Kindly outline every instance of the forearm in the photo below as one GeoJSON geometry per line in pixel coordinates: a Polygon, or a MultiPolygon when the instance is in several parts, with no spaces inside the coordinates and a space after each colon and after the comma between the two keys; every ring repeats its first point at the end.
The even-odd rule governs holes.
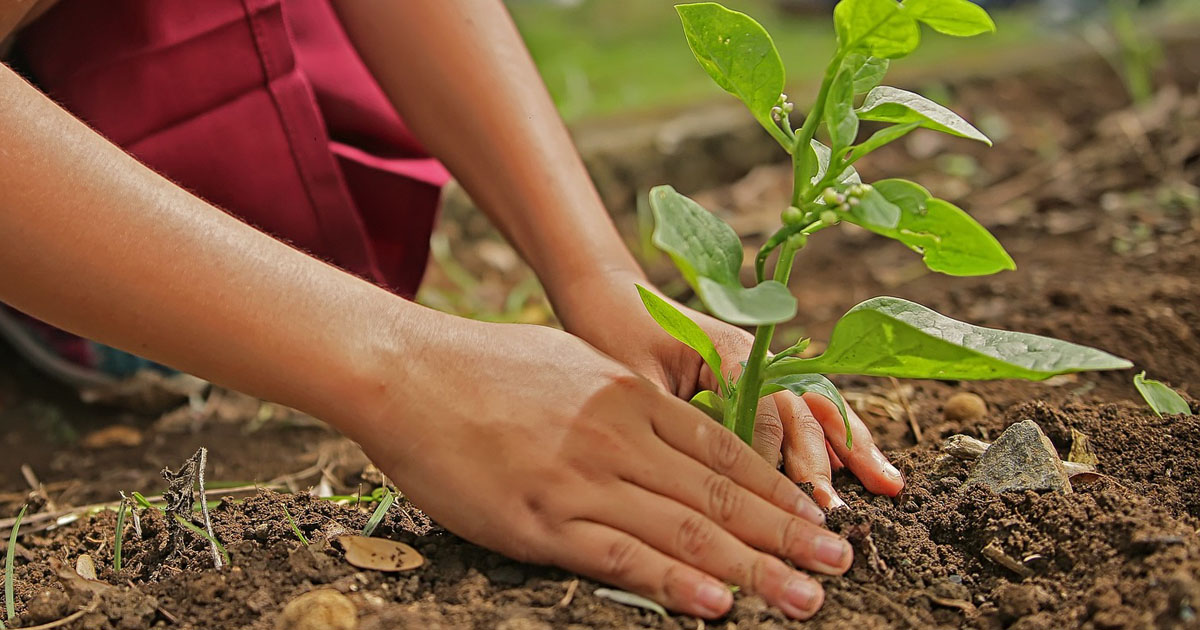
{"type": "Polygon", "coordinates": [[[618,271],[640,276],[638,265],[628,251],[603,206],[559,116],[512,21],[499,0],[444,0],[436,2],[347,2],[334,4],[358,50],[396,107],[428,149],[448,166],[478,205],[496,222],[536,271],[558,307],[578,280],[596,273],[618,271]]]}
{"type": "Polygon", "coordinates": [[[331,419],[343,418],[377,372],[371,360],[386,353],[403,354],[405,340],[426,337],[419,328],[432,323],[434,314],[301,253],[218,210],[150,171],[65,112],[0,64],[0,300],[65,329],[137,353],[218,382],[331,419]],[[416,329],[399,336],[390,327],[403,325],[416,329]]]}

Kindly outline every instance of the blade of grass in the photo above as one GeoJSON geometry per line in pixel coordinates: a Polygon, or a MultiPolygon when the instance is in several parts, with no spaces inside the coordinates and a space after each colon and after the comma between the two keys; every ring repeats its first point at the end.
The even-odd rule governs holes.
{"type": "Polygon", "coordinates": [[[301,542],[307,547],[310,543],[299,528],[286,506],[281,505],[290,525],[292,530],[301,542]]]}
{"type": "Polygon", "coordinates": [[[155,509],[155,506],[148,501],[140,492],[135,491],[131,493],[133,498],[141,507],[148,509],[155,509]]]}
{"type": "Polygon", "coordinates": [[[13,527],[8,543],[5,564],[5,603],[7,619],[10,622],[15,616],[14,577],[14,561],[18,532],[28,506],[26,505],[21,508],[13,527]]]}
{"type": "Polygon", "coordinates": [[[232,564],[228,553],[225,548],[214,536],[210,536],[204,529],[177,514],[174,516],[180,524],[189,530],[205,539],[213,545],[220,553],[226,564],[232,564]]]}
{"type": "Polygon", "coordinates": [[[363,530],[362,535],[370,537],[377,527],[382,521],[385,516],[387,511],[395,501],[395,495],[390,489],[386,489],[385,493],[363,530]]]}
{"type": "Polygon", "coordinates": [[[128,505],[126,501],[122,501],[117,515],[115,536],[113,552],[114,554],[114,573],[120,573],[122,566],[122,551],[124,523],[128,505]]]}

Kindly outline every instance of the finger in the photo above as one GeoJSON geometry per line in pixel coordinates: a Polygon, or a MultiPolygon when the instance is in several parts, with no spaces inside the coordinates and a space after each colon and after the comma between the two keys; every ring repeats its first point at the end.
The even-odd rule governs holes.
{"type": "Polygon", "coordinates": [[[738,485],[786,511],[814,522],[824,520],[810,498],[792,482],[768,464],[734,434],[683,401],[663,397],[652,419],[652,426],[656,434],[673,449],[699,462],[711,470],[729,477],[738,485]]]}
{"type": "Polygon", "coordinates": [[[850,406],[846,406],[852,438],[852,448],[846,448],[846,430],[844,421],[836,405],[824,397],[814,394],[805,394],[803,398],[824,430],[827,437],[836,454],[863,484],[867,490],[874,493],[895,496],[903,489],[904,482],[900,473],[887,459],[874,443],[870,432],[850,406]]]}
{"type": "Polygon", "coordinates": [[[561,526],[561,541],[555,545],[554,563],[566,569],[650,598],[672,610],[709,619],[724,615],[732,605],[732,592],[722,582],[703,572],[650,547],[633,536],[605,525],[583,520],[573,520],[561,526]]]}
{"type": "MultiPolygon", "coordinates": [[[[713,524],[724,542],[748,545],[787,559],[808,570],[835,575],[848,569],[853,558],[852,548],[844,539],[825,529],[817,522],[790,514],[734,483],[730,478],[715,472],[664,445],[663,452],[654,457],[673,471],[675,475],[646,474],[645,478],[629,480],[638,491],[660,499],[666,497],[686,513],[676,512],[651,519],[627,507],[619,511],[615,505],[612,512],[619,512],[632,522],[598,519],[630,532],[629,527],[651,520],[672,533],[672,517],[682,535],[709,538],[717,534],[706,529],[701,537],[693,520],[684,516],[703,517],[706,523],[713,524]],[[678,523],[692,523],[685,528],[678,523]]],[[[666,549],[645,538],[657,547],[693,564],[699,559],[691,555],[681,556],[678,549],[666,549]]],[[[705,540],[681,545],[684,553],[697,546],[707,545],[705,540]]],[[[710,572],[715,569],[697,564],[701,568],[710,572]]]]}
{"type": "Polygon", "coordinates": [[[773,396],[760,399],[757,407],[752,442],[752,448],[773,468],[778,468],[781,457],[781,449],[783,442],[783,429],[779,412],[773,396]]]}
{"type": "Polygon", "coordinates": [[[832,446],[826,441],[826,450],[829,458],[831,470],[835,472],[845,467],[834,451],[832,446]]]}
{"type": "MultiPolygon", "coordinates": [[[[590,519],[629,533],[654,548],[707,574],[760,595],[792,617],[807,618],[815,612],[823,596],[820,585],[810,577],[786,565],[778,558],[753,548],[696,510],[633,484],[626,484],[623,491],[613,495],[614,504],[597,506],[597,514],[590,519]]],[[[797,556],[810,556],[815,537],[803,535],[805,530],[820,531],[817,525],[792,517],[797,526],[795,543],[806,549],[797,556]]],[[[853,556],[848,544],[830,535],[837,546],[837,561],[848,565],[853,556]]],[[[844,569],[831,570],[827,565],[816,563],[826,573],[842,573],[844,569]]],[[[776,507],[771,509],[784,516],[776,507]]]]}
{"type": "Polygon", "coordinates": [[[795,482],[804,482],[812,484],[814,498],[819,505],[828,509],[838,508],[845,505],[834,489],[831,482],[831,461],[827,452],[827,442],[824,429],[817,420],[803,399],[792,394],[776,394],[780,399],[777,404],[785,420],[784,449],[784,463],[787,476],[795,482]]]}

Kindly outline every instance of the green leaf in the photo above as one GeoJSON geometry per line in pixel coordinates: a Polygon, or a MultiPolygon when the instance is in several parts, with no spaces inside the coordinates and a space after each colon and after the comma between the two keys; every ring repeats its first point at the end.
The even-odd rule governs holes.
{"type": "Polygon", "coordinates": [[[915,93],[888,86],[879,86],[869,91],[857,112],[859,119],[902,124],[916,122],[921,126],[954,135],[979,141],[991,146],[992,142],[989,138],[954,112],[915,93]]]}
{"type": "Polygon", "coordinates": [[[839,49],[845,52],[862,52],[878,58],[890,59],[902,57],[912,52],[920,43],[920,31],[916,21],[894,0],[843,0],[834,7],[834,17],[839,49]]]}
{"type": "Polygon", "coordinates": [[[899,209],[898,222],[889,227],[877,221],[873,223],[852,216],[845,219],[878,234],[900,241],[921,254],[927,267],[933,271],[955,276],[974,276],[987,275],[1016,268],[1015,263],[996,238],[990,232],[962,210],[946,201],[933,198],[927,190],[915,183],[900,179],[887,179],[875,183],[872,189],[899,209]]]}
{"type": "Polygon", "coordinates": [[[760,398],[777,392],[787,390],[798,396],[808,393],[814,393],[826,398],[836,405],[844,421],[847,436],[846,441],[847,448],[852,448],[852,439],[845,401],[835,385],[824,376],[819,374],[802,373],[798,374],[785,374],[765,381],[760,392],[760,398]]]}
{"type": "Polygon", "coordinates": [[[860,197],[858,205],[851,205],[848,214],[847,220],[858,225],[867,227],[873,230],[895,230],[902,214],[900,208],[891,202],[872,187],[860,197]]]}
{"type": "Polygon", "coordinates": [[[691,199],[678,193],[671,186],[663,185],[652,188],[649,195],[651,208],[655,221],[653,243],[670,256],[681,271],[685,279],[694,289],[699,290],[698,276],[705,276],[723,284],[736,284],[744,253],[740,240],[732,228],[691,199]]]}
{"type": "Polygon", "coordinates": [[[739,284],[731,285],[719,283],[702,275],[699,280],[698,294],[711,314],[727,322],[742,325],[761,325],[785,322],[795,317],[797,310],[797,302],[786,286],[771,279],[748,289],[739,284]]]}
{"type": "Polygon", "coordinates": [[[982,7],[968,0],[905,0],[904,7],[908,14],[941,33],[954,36],[967,37],[995,31],[996,27],[992,19],[982,7]]]}
{"type": "Polygon", "coordinates": [[[1089,347],[1037,335],[979,327],[949,318],[918,304],[894,297],[876,297],[855,306],[837,322],[825,353],[812,359],[785,359],[766,367],[767,378],[800,373],[834,373],[955,380],[984,380],[1010,378],[1041,380],[1059,374],[1096,370],[1124,369],[1132,366],[1129,361],[1089,347]]]}
{"type": "Polygon", "coordinates": [[[1134,377],[1133,381],[1136,388],[1155,414],[1161,417],[1165,414],[1179,414],[1192,415],[1190,407],[1186,400],[1175,391],[1159,381],[1145,378],[1145,370],[1134,377]]]}
{"type": "Polygon", "coordinates": [[[739,274],[744,254],[740,241],[733,229],[698,204],[667,186],[657,186],[650,191],[650,205],[655,218],[653,242],[670,256],[711,314],[727,322],[743,325],[759,325],[787,321],[796,315],[796,300],[781,283],[766,282],[749,289],[740,284],[739,274]]]}
{"type": "MultiPolygon", "coordinates": [[[[816,140],[811,140],[810,146],[816,157],[816,172],[810,178],[812,184],[816,184],[824,177],[828,170],[832,154],[832,150],[827,146],[816,140]]],[[[861,183],[861,179],[856,170],[852,166],[847,166],[839,177],[836,183],[843,184],[854,184],[861,183]]]]}
{"type": "Polygon", "coordinates": [[[880,83],[888,70],[890,63],[888,59],[875,57],[860,53],[850,53],[843,63],[845,68],[850,68],[853,72],[853,90],[855,94],[865,93],[880,83]]]}
{"type": "Polygon", "coordinates": [[[361,535],[365,537],[370,537],[378,526],[384,519],[388,510],[390,509],[396,499],[396,495],[388,487],[363,529],[361,535]]]}
{"type": "Polygon", "coordinates": [[[704,412],[710,417],[718,422],[724,423],[724,412],[725,402],[717,393],[710,390],[702,390],[693,396],[689,402],[694,406],[704,412]]]}
{"type": "Polygon", "coordinates": [[[727,9],[716,3],[677,4],[676,9],[681,19],[688,44],[699,63],[720,87],[743,101],[756,118],[765,125],[775,125],[770,115],[771,108],[777,105],[785,86],[785,72],[778,52],[769,34],[760,24],[745,14],[727,9]]]}
{"type": "Polygon", "coordinates": [[[650,315],[668,334],[697,352],[702,358],[716,378],[724,385],[721,357],[709,337],[700,326],[668,302],[657,295],[637,284],[637,289],[642,301],[650,315]]]}
{"type": "Polygon", "coordinates": [[[14,559],[20,526],[26,513],[28,505],[23,505],[14,521],[6,549],[4,577],[4,586],[5,606],[8,621],[13,620],[16,616],[14,592],[15,587],[14,566],[14,559]]]}
{"type": "Polygon", "coordinates": [[[852,163],[877,149],[906,135],[921,125],[917,122],[905,123],[907,124],[890,125],[878,130],[865,141],[852,147],[846,161],[852,163]]]}
{"type": "Polygon", "coordinates": [[[826,100],[823,117],[830,136],[833,151],[840,152],[854,142],[858,131],[859,121],[854,111],[854,101],[853,78],[852,73],[844,67],[836,76],[829,89],[826,100]]]}

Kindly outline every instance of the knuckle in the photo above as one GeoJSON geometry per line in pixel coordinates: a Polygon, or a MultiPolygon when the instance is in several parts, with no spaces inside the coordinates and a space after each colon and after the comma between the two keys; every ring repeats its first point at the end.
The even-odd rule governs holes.
{"type": "Polygon", "coordinates": [[[606,550],[603,558],[601,571],[606,578],[615,581],[624,581],[631,573],[635,566],[640,543],[633,539],[624,537],[611,543],[606,550]]]}
{"type": "Polygon", "coordinates": [[[728,523],[742,510],[745,504],[745,498],[739,488],[727,477],[717,474],[712,474],[705,483],[708,497],[709,508],[708,513],[723,523],[728,523]]]}
{"type": "Polygon", "coordinates": [[[726,473],[736,470],[744,457],[744,446],[738,437],[733,432],[722,429],[714,429],[709,431],[710,462],[712,467],[719,472],[726,473]]]}
{"type": "Polygon", "coordinates": [[[776,592],[792,571],[779,559],[759,553],[751,565],[748,585],[744,585],[753,592],[759,594],[767,594],[776,592]]]}
{"type": "Polygon", "coordinates": [[[825,434],[821,425],[813,417],[801,417],[796,424],[795,430],[796,436],[802,443],[819,443],[825,441],[825,434]]]}
{"type": "Polygon", "coordinates": [[[701,515],[692,515],[685,519],[680,526],[677,533],[677,546],[683,556],[690,559],[701,558],[710,547],[714,536],[712,527],[701,515]]]}
{"type": "Polygon", "coordinates": [[[782,425],[778,417],[768,413],[761,413],[756,416],[756,420],[754,428],[754,438],[756,443],[774,444],[775,445],[781,444],[784,436],[782,425]]]}
{"type": "Polygon", "coordinates": [[[778,551],[789,557],[794,557],[802,550],[807,548],[807,542],[811,535],[808,525],[799,518],[785,518],[781,528],[778,551]]]}

